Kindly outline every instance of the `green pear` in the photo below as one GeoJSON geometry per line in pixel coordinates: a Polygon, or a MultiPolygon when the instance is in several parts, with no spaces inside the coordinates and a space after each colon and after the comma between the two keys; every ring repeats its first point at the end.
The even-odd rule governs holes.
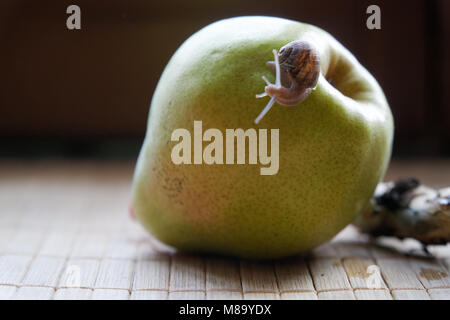
{"type": "MultiPolygon", "coordinates": [[[[328,33],[312,25],[279,18],[253,16],[232,18],[216,22],[200,30],[183,43],[170,60],[163,73],[152,98],[146,135],[136,166],[133,183],[133,206],[136,217],[148,231],[161,241],[180,250],[192,252],[206,252],[248,258],[267,259],[289,256],[310,250],[329,240],[350,223],[366,208],[378,182],[382,179],[390,159],[393,134],[393,118],[384,94],[377,82],[349,51],[328,33]],[[320,56],[320,73],[313,89],[304,100],[289,107],[276,102],[262,118],[261,113],[270,98],[256,98],[266,87],[262,75],[272,82],[276,81],[273,71],[265,62],[274,60],[273,50],[297,40],[309,43],[320,56]],[[279,151],[278,169],[270,174],[261,174],[262,162],[256,165],[249,160],[242,164],[206,163],[205,158],[194,163],[194,148],[200,148],[204,153],[209,142],[194,139],[194,121],[201,122],[203,135],[211,127],[223,133],[224,140],[227,129],[254,129],[261,133],[265,129],[273,135],[278,128],[279,144],[271,146],[272,152],[279,151]],[[188,130],[195,141],[183,141],[192,151],[192,156],[183,148],[183,155],[192,160],[191,164],[175,163],[172,156],[175,148],[181,142],[173,140],[173,132],[178,129],[188,130]]],[[[223,154],[215,149],[215,156],[227,156],[223,141],[223,154]]]]}

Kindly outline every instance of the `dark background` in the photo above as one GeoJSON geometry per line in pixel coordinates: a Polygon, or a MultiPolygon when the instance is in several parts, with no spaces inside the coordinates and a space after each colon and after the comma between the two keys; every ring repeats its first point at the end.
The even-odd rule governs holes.
{"type": "Polygon", "coordinates": [[[450,44],[450,1],[442,0],[379,1],[349,0],[279,0],[275,1],[209,0],[171,0],[154,2],[142,0],[115,1],[57,0],[22,1],[2,0],[0,6],[0,156],[65,156],[136,157],[145,132],[148,109],[154,88],[165,65],[178,46],[195,31],[218,19],[242,15],[268,15],[284,17],[317,25],[328,31],[344,44],[377,79],[383,87],[393,112],[396,125],[394,156],[448,156],[450,152],[450,44]],[[71,31],[66,28],[66,9],[71,3],[81,7],[81,30],[71,31]],[[375,3],[381,7],[381,30],[367,30],[366,25],[366,7],[375,3]]]}

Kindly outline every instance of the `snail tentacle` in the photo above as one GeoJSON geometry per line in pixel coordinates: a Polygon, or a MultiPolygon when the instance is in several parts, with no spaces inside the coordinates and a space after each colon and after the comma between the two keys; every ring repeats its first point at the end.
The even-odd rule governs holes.
{"type": "Polygon", "coordinates": [[[260,94],[256,94],[256,96],[255,94],[256,98],[261,98],[269,95],[265,92],[264,92],[260,94]]]}
{"type": "Polygon", "coordinates": [[[276,98],[274,95],[269,101],[268,103],[263,110],[258,116],[255,120],[255,124],[258,124],[263,117],[264,117],[274,104],[276,102],[276,98]]]}
{"type": "MultiPolygon", "coordinates": [[[[280,66],[278,58],[278,54],[277,50],[273,50],[276,72],[275,87],[281,87],[280,70],[280,66]]],[[[273,95],[265,107],[255,120],[255,124],[258,124],[259,122],[271,108],[274,104],[276,101],[276,95],[273,95]]],[[[263,80],[266,82],[267,86],[275,86],[269,82],[265,76],[262,76],[263,80]]],[[[267,91],[264,92],[264,93],[256,95],[257,98],[263,97],[268,95],[267,91]]]]}

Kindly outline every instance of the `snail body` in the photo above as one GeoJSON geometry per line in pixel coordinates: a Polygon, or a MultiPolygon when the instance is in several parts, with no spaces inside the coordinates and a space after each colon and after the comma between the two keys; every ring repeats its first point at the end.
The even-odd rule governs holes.
{"type": "Polygon", "coordinates": [[[308,43],[304,41],[292,41],[281,48],[279,53],[275,49],[273,50],[274,58],[274,62],[268,62],[269,67],[275,70],[276,79],[274,84],[270,83],[265,76],[262,77],[267,85],[264,93],[255,96],[258,98],[270,95],[271,99],[261,113],[255,120],[256,125],[271,108],[275,102],[285,106],[291,106],[299,104],[306,99],[317,84],[320,73],[320,59],[316,50],[308,43]]]}

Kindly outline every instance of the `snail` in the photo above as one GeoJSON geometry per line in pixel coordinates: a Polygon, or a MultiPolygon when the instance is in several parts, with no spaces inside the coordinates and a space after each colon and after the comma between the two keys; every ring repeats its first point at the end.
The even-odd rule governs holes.
{"type": "Polygon", "coordinates": [[[274,57],[274,61],[267,62],[270,68],[275,70],[276,79],[274,84],[270,83],[266,77],[261,76],[266,83],[265,92],[255,96],[258,98],[270,96],[270,100],[263,110],[254,121],[256,125],[268,112],[275,102],[285,106],[293,106],[305,100],[316,86],[320,75],[320,60],[318,52],[307,42],[303,41],[293,41],[282,47],[278,53],[276,49],[272,50],[274,57]]]}

